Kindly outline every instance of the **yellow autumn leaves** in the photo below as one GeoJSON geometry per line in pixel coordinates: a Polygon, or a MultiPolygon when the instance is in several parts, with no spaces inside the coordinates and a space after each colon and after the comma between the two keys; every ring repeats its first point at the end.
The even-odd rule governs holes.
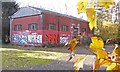
{"type": "MultiPolygon", "coordinates": [[[[101,66],[107,65],[106,71],[107,70],[118,70],[120,67],[118,64],[119,64],[120,60],[118,57],[119,54],[118,54],[120,47],[119,49],[117,48],[114,49],[112,53],[113,55],[113,57],[117,58],[114,60],[111,59],[112,57],[110,59],[109,55],[104,48],[104,43],[101,37],[98,37],[94,36],[90,38],[92,39],[91,40],[92,42],[89,47],[91,48],[89,49],[92,49],[96,55],[95,63],[93,67],[93,70],[95,70],[101,66]]],[[[97,22],[96,24],[97,18],[95,8],[95,4],[96,2],[97,6],[104,7],[107,9],[110,8],[110,5],[114,5],[114,0],[98,0],[95,2],[94,2],[90,0],[80,0],[77,4],[77,11],[79,15],[81,12],[85,12],[87,16],[89,24],[89,27],[91,31],[93,28],[97,28],[97,22]]]]}
{"type": "Polygon", "coordinates": [[[93,67],[93,70],[95,70],[101,66],[107,65],[106,71],[107,70],[119,70],[120,66],[120,65],[118,65],[120,61],[119,58],[119,54],[118,54],[120,50],[120,48],[117,46],[115,47],[112,53],[112,54],[115,56],[111,56],[111,59],[108,55],[108,54],[103,47],[104,47],[104,43],[101,37],[98,37],[94,36],[90,38],[92,39],[91,40],[92,42],[89,47],[91,48],[89,49],[92,49],[96,55],[95,63],[93,67]],[[116,59],[113,60],[112,58],[114,57],[116,59]]]}
{"type": "Polygon", "coordinates": [[[70,51],[71,49],[71,52],[75,53],[75,47],[78,43],[77,39],[75,38],[71,40],[67,43],[70,44],[69,49],[70,51]]]}
{"type": "Polygon", "coordinates": [[[95,8],[88,8],[87,7],[86,12],[88,18],[90,31],[91,30],[95,27],[96,28],[97,28],[96,21],[97,18],[96,13],[94,9],[95,8]]]}
{"type": "Polygon", "coordinates": [[[104,45],[102,38],[99,38],[95,36],[96,37],[92,37],[91,39],[92,43],[90,44],[90,48],[95,51],[99,50],[97,49],[101,49],[105,46],[104,45]]]}
{"type": "Polygon", "coordinates": [[[79,15],[81,12],[86,12],[88,19],[89,23],[89,27],[92,31],[93,27],[97,27],[96,24],[96,13],[94,9],[94,2],[89,3],[91,4],[91,8],[86,8],[88,3],[88,0],[80,0],[80,2],[78,2],[77,7],[78,7],[77,10],[79,15]]]}
{"type": "Polygon", "coordinates": [[[104,6],[105,8],[109,8],[111,6],[109,5],[114,5],[114,0],[98,0],[98,5],[100,6],[104,6]]]}
{"type": "Polygon", "coordinates": [[[86,7],[88,2],[88,0],[79,0],[81,1],[77,3],[77,8],[78,6],[77,10],[79,15],[81,12],[85,12],[86,7]]]}
{"type": "MultiPolygon", "coordinates": [[[[95,2],[91,1],[90,3],[89,0],[80,0],[77,4],[77,11],[79,15],[81,12],[86,12],[88,19],[89,23],[89,27],[91,31],[94,27],[97,28],[97,23],[96,22],[97,18],[96,13],[94,6],[95,2]],[[91,6],[87,7],[88,3],[90,5],[91,6]]],[[[109,8],[111,4],[112,6],[114,3],[114,1],[112,0],[98,0],[97,4],[98,2],[98,6],[102,6],[106,8],[109,8]]]]}
{"type": "Polygon", "coordinates": [[[96,37],[91,37],[92,44],[91,42],[90,47],[93,51],[94,51],[97,56],[97,59],[107,59],[108,57],[108,56],[107,52],[103,49],[104,45],[104,43],[102,39],[103,38],[99,38],[95,36],[96,37]]]}

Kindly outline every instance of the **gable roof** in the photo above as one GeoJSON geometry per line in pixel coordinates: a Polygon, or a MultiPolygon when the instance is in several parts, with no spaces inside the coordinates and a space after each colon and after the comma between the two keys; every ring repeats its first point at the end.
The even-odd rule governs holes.
{"type": "Polygon", "coordinates": [[[33,9],[35,8],[28,7],[24,7],[20,9],[10,17],[14,18],[18,18],[21,17],[34,15],[41,14],[41,11],[39,10],[33,9]]]}
{"type": "Polygon", "coordinates": [[[16,13],[12,15],[12,18],[17,18],[21,17],[35,15],[43,13],[41,12],[46,13],[50,13],[55,14],[60,16],[64,16],[70,18],[82,21],[86,21],[80,18],[75,17],[70,15],[63,14],[56,12],[48,10],[41,8],[40,8],[29,6],[30,7],[26,7],[22,8],[16,12],[16,13]]]}

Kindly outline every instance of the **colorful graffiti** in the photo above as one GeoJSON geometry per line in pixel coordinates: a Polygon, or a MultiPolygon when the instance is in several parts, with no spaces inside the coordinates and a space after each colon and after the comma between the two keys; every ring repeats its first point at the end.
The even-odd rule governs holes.
{"type": "Polygon", "coordinates": [[[42,42],[42,35],[38,35],[37,33],[32,33],[28,31],[24,31],[26,32],[19,32],[12,35],[12,43],[19,44],[41,44],[42,42]]]}
{"type": "Polygon", "coordinates": [[[65,43],[69,41],[69,38],[67,36],[63,36],[61,37],[60,38],[60,43],[65,43]]]}
{"type": "Polygon", "coordinates": [[[57,38],[58,40],[58,36],[54,34],[48,34],[47,36],[46,34],[46,39],[48,40],[45,40],[49,43],[57,43],[58,42],[57,38]]]}

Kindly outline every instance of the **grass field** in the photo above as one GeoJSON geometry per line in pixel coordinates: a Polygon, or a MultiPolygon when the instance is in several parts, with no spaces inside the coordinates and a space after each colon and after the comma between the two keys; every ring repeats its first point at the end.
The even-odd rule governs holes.
{"type": "MultiPolygon", "coordinates": [[[[5,69],[17,69],[27,67],[34,65],[43,64],[49,64],[54,60],[50,59],[41,58],[37,57],[39,58],[36,57],[37,58],[33,57],[25,56],[24,53],[26,54],[30,54],[33,55],[33,53],[35,57],[36,54],[35,52],[24,51],[22,50],[17,50],[11,49],[13,50],[5,48],[0,50],[3,52],[2,53],[2,68],[5,69]]],[[[45,56],[48,54],[42,53],[38,53],[40,54],[37,53],[38,56],[44,55],[45,56]]]]}
{"type": "Polygon", "coordinates": [[[58,48],[54,49],[55,48],[48,48],[44,50],[42,50],[39,48],[33,48],[25,47],[17,46],[13,46],[9,44],[8,45],[4,44],[3,45],[1,49],[0,47],[0,52],[2,52],[2,67],[4,70],[8,69],[6,70],[17,69],[24,69],[28,67],[29,68],[33,66],[39,65],[42,64],[50,64],[54,62],[55,61],[61,60],[66,61],[69,56],[69,53],[63,52],[66,50],[63,48],[65,50],[62,50],[58,48]]]}
{"type": "Polygon", "coordinates": [[[30,50],[24,47],[25,48],[18,46],[13,46],[9,44],[10,45],[6,44],[3,44],[2,48],[0,48],[0,52],[2,52],[2,61],[0,61],[1,64],[2,62],[2,68],[5,69],[19,69],[24,68],[35,65],[44,64],[49,64],[53,62],[54,60],[46,57],[53,56],[54,56],[54,54],[46,52],[40,51],[38,51],[30,50]]]}

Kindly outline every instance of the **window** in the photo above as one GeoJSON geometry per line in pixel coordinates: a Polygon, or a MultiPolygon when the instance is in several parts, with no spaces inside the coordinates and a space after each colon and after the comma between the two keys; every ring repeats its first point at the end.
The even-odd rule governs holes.
{"type": "Polygon", "coordinates": [[[63,24],[61,30],[64,31],[68,31],[68,26],[64,25],[63,24]]]}
{"type": "Polygon", "coordinates": [[[86,30],[86,28],[82,28],[82,32],[85,32],[86,30]]]}
{"type": "Polygon", "coordinates": [[[15,31],[22,30],[22,25],[20,24],[16,25],[15,24],[14,29],[15,31]]]}
{"type": "Polygon", "coordinates": [[[55,30],[55,24],[48,24],[48,30],[55,30]]]}
{"type": "Polygon", "coordinates": [[[31,23],[33,24],[29,24],[29,28],[27,29],[32,30],[38,30],[38,24],[36,23],[31,23]]]}

